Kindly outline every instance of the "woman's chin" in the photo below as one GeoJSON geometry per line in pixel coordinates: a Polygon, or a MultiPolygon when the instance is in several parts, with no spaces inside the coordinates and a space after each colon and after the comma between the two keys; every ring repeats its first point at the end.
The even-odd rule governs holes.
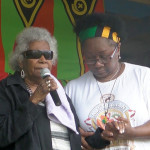
{"type": "Polygon", "coordinates": [[[38,74],[33,74],[29,79],[30,81],[39,82],[41,81],[42,77],[41,78],[40,73],[36,73],[38,74]]]}
{"type": "Polygon", "coordinates": [[[94,74],[94,75],[98,77],[102,77],[103,78],[107,76],[106,72],[104,71],[106,70],[98,70],[92,73],[94,74]]]}

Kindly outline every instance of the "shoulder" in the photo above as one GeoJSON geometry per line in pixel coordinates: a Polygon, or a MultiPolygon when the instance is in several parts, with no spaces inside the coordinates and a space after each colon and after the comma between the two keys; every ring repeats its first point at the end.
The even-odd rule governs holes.
{"type": "Polygon", "coordinates": [[[85,84],[85,82],[91,78],[93,76],[91,72],[89,70],[88,72],[79,77],[68,82],[66,86],[65,87],[65,88],[69,87],[73,87],[76,86],[74,87],[79,86],[83,86],[81,85],[85,84]]]}
{"type": "Polygon", "coordinates": [[[132,71],[136,73],[142,73],[143,74],[148,73],[149,75],[150,71],[150,68],[145,66],[136,65],[136,64],[125,63],[126,70],[128,71],[132,71]]]}
{"type": "Polygon", "coordinates": [[[3,88],[7,86],[8,85],[8,81],[11,80],[9,79],[13,77],[10,77],[14,75],[10,75],[0,81],[0,87],[4,87],[3,88]]]}
{"type": "Polygon", "coordinates": [[[89,84],[89,81],[93,79],[93,77],[92,79],[93,75],[90,71],[88,72],[76,79],[69,81],[65,87],[64,88],[64,89],[66,93],[69,97],[72,97],[76,95],[76,93],[82,93],[86,86],[86,84],[89,84]]]}
{"type": "Polygon", "coordinates": [[[0,84],[3,85],[7,86],[15,84],[20,84],[22,82],[22,78],[20,76],[18,72],[15,72],[15,73],[8,76],[4,79],[0,81],[0,84]]]}
{"type": "Polygon", "coordinates": [[[21,91],[25,91],[21,89],[26,89],[26,85],[25,85],[23,80],[20,76],[20,74],[16,73],[11,75],[10,75],[4,79],[0,81],[0,91],[4,91],[3,94],[5,93],[6,95],[6,93],[13,94],[15,91],[19,96],[21,93],[21,91]]]}
{"type": "Polygon", "coordinates": [[[137,79],[142,82],[149,82],[150,80],[150,68],[149,68],[145,66],[136,65],[136,64],[125,63],[125,75],[131,78],[133,78],[137,79]]]}

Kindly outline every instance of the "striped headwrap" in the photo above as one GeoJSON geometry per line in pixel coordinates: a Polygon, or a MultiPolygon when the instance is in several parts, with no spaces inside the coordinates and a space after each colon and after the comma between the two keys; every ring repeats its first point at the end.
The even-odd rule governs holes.
{"type": "Polygon", "coordinates": [[[92,27],[91,27],[81,31],[79,34],[80,41],[82,42],[86,40],[87,39],[95,37],[102,37],[106,38],[111,39],[117,43],[119,43],[120,39],[117,34],[116,32],[112,32],[110,27],[106,26],[102,27],[104,28],[98,26],[94,26],[92,27]]]}

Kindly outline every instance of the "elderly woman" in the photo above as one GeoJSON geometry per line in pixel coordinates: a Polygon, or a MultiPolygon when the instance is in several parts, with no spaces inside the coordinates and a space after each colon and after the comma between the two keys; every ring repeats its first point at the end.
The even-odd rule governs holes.
{"type": "Polygon", "coordinates": [[[75,30],[76,34],[80,37],[82,51],[87,65],[90,70],[82,76],[68,83],[65,89],[66,92],[72,101],[80,121],[83,149],[93,150],[93,148],[99,149],[124,150],[149,150],[150,142],[150,73],[150,69],[146,67],[135,65],[120,61],[120,55],[121,43],[125,36],[123,30],[124,28],[121,20],[114,16],[106,14],[92,14],[84,17],[78,21],[75,30]]]}
{"type": "Polygon", "coordinates": [[[10,59],[10,64],[11,68],[15,71],[14,75],[11,75],[5,79],[0,82],[0,149],[3,150],[71,150],[80,150],[81,148],[80,135],[78,131],[78,119],[75,113],[75,111],[68,97],[66,97],[65,93],[62,87],[58,81],[54,76],[49,73],[55,63],[57,58],[57,43],[54,37],[52,37],[48,31],[43,28],[33,27],[29,27],[24,29],[18,36],[16,40],[16,45],[15,50],[10,59]],[[51,91],[57,91],[57,94],[60,99],[61,103],[59,106],[55,105],[55,97],[51,96],[51,91]],[[45,72],[42,72],[44,67],[44,69],[49,70],[45,72]],[[41,75],[44,73],[45,75],[41,75]]]}

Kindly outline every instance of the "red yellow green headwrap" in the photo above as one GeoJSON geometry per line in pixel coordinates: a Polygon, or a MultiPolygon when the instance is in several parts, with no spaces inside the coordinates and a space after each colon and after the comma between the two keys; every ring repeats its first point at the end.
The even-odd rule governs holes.
{"type": "Polygon", "coordinates": [[[87,39],[95,37],[102,37],[106,38],[111,39],[117,43],[121,40],[120,39],[118,36],[116,32],[112,32],[110,27],[106,26],[102,27],[104,28],[98,26],[95,26],[91,27],[81,31],[79,34],[80,41],[82,42],[87,39]]]}

